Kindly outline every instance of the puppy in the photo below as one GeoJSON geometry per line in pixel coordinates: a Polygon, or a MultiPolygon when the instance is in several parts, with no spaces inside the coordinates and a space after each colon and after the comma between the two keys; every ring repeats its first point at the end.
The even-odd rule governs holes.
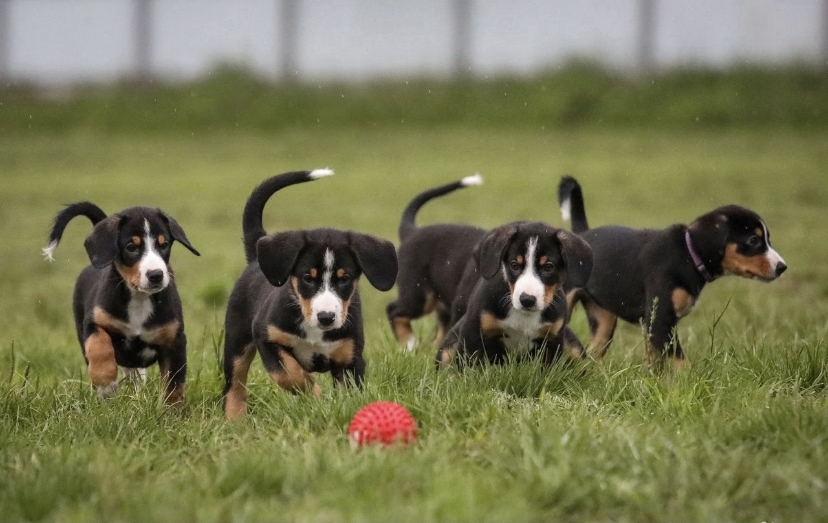
{"type": "Polygon", "coordinates": [[[439,224],[418,228],[415,223],[416,213],[427,201],[462,188],[482,184],[482,178],[477,174],[452,183],[431,189],[416,196],[407,206],[403,212],[399,228],[400,245],[398,249],[399,273],[397,280],[398,298],[387,306],[386,313],[397,341],[412,351],[417,343],[410,322],[436,310],[438,325],[434,343],[439,344],[452,322],[451,304],[455,299],[461,278],[467,267],[476,272],[471,254],[475,244],[486,234],[483,229],[467,225],[453,224],[439,224]]]}
{"type": "Polygon", "coordinates": [[[109,397],[117,390],[117,366],[122,366],[127,377],[138,375],[144,380],[147,367],[157,362],[165,385],[164,400],[170,404],[179,403],[183,397],[186,374],[186,338],[181,304],[169,262],[173,242],[178,241],[194,254],[199,255],[177,222],[161,210],[145,207],[132,207],[108,217],[100,208],[88,201],[69,205],[57,215],[44,254],[50,261],[67,225],[75,216],[86,216],[94,226],[84,244],[92,265],[83,269],[76,281],[73,298],[73,307],[76,331],[87,366],[90,381],[101,396],[109,397]]]}
{"type": "Polygon", "coordinates": [[[571,359],[578,360],[584,357],[584,350],[577,338],[565,325],[567,313],[563,284],[576,287],[585,285],[591,271],[592,257],[590,247],[576,235],[540,222],[513,222],[492,230],[481,240],[477,253],[479,276],[468,301],[465,313],[452,328],[441,345],[436,357],[438,368],[448,365],[457,355],[458,365],[483,361],[501,364],[508,359],[541,354],[545,363],[551,363],[568,350],[571,359]]]}
{"type": "Polygon", "coordinates": [[[662,361],[666,355],[673,358],[678,367],[684,362],[685,356],[675,331],[678,321],[693,309],[705,285],[722,276],[730,274],[767,281],[777,279],[788,267],[771,245],[768,227],[754,211],[735,205],[719,207],[697,218],[688,225],[678,224],[660,230],[607,226],[588,229],[581,187],[574,178],[565,175],[559,185],[559,200],[564,220],[572,219],[572,230],[586,240],[593,249],[594,269],[587,285],[568,291],[570,308],[580,301],[586,310],[592,335],[587,351],[594,358],[601,359],[610,344],[619,317],[631,323],[642,322],[647,335],[648,354],[652,362],[662,361]]]}
{"type": "Polygon", "coordinates": [[[267,236],[262,224],[262,214],[269,197],[284,187],[333,175],[331,170],[287,172],[267,179],[252,192],[243,211],[243,235],[247,267],[236,283],[228,302],[225,325],[224,370],[224,410],[227,418],[233,420],[246,415],[248,394],[246,386],[249,367],[258,351],[269,376],[282,388],[290,392],[311,391],[317,397],[321,392],[310,373],[315,372],[330,372],[336,383],[346,386],[362,384],[365,370],[363,354],[364,340],[358,282],[363,273],[374,287],[385,292],[393,286],[397,273],[397,257],[392,243],[369,235],[328,228],[282,232],[267,236]]]}

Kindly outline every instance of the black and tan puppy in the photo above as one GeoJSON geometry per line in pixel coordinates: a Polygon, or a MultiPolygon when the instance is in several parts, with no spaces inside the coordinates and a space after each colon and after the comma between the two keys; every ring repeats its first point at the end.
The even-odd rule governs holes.
{"type": "Polygon", "coordinates": [[[457,357],[458,363],[484,361],[501,364],[508,359],[542,354],[543,360],[549,364],[568,351],[571,359],[579,360],[584,357],[583,347],[566,325],[567,312],[563,284],[577,287],[585,284],[591,272],[592,258],[589,246],[576,235],[540,222],[513,222],[493,230],[482,239],[476,253],[479,277],[468,301],[465,313],[447,334],[436,356],[438,367],[446,365],[457,357]]]}
{"type": "Polygon", "coordinates": [[[169,262],[173,242],[177,241],[199,256],[177,222],[159,209],[144,207],[133,207],[107,217],[100,208],[87,201],[68,206],[56,216],[48,247],[42,251],[50,261],[70,220],[77,216],[88,217],[94,226],[84,244],[92,265],[83,269],[76,282],[73,298],[73,308],[77,335],[87,364],[90,382],[103,397],[111,396],[118,387],[118,366],[122,367],[128,378],[137,374],[145,379],[145,368],[157,362],[165,385],[164,398],[167,403],[177,403],[182,400],[186,375],[186,338],[181,304],[169,262]]]}
{"type": "Polygon", "coordinates": [[[369,235],[327,228],[281,232],[268,236],[262,225],[262,213],[269,198],[280,189],[334,174],[329,169],[285,173],[269,178],[253,190],[245,206],[243,216],[243,235],[247,267],[236,283],[228,302],[225,325],[224,369],[225,373],[224,408],[226,417],[231,420],[243,416],[247,410],[247,374],[257,351],[269,375],[282,388],[291,392],[310,391],[318,396],[321,392],[310,373],[330,371],[336,383],[347,386],[362,384],[365,370],[363,329],[358,283],[363,272],[373,287],[384,291],[393,287],[397,272],[397,257],[392,243],[369,235]]]}
{"type": "Polygon", "coordinates": [[[565,176],[559,186],[559,203],[565,220],[572,219],[572,230],[586,240],[593,249],[594,269],[586,286],[567,292],[571,307],[579,301],[583,304],[589,321],[592,337],[587,349],[592,357],[599,359],[604,355],[612,339],[619,317],[631,323],[642,322],[648,337],[648,353],[652,362],[660,361],[666,356],[672,357],[678,366],[684,363],[685,356],[675,331],[678,321],[693,309],[704,286],[715,279],[728,274],[768,281],[778,278],[788,267],[780,256],[771,246],[769,230],[763,220],[754,211],[735,205],[719,207],[697,218],[688,225],[676,224],[663,229],[636,229],[618,226],[605,226],[588,229],[581,187],[573,177],[565,176]]]}
{"type": "Polygon", "coordinates": [[[472,249],[485,233],[484,229],[463,224],[439,224],[417,228],[415,221],[417,212],[428,201],[461,188],[482,184],[482,178],[478,174],[426,191],[413,198],[403,212],[398,232],[400,241],[398,250],[399,272],[397,280],[398,298],[387,306],[386,313],[397,341],[412,351],[416,345],[416,339],[410,322],[434,311],[437,315],[438,327],[434,342],[439,344],[451,324],[451,307],[463,274],[468,264],[473,266],[472,249]]]}

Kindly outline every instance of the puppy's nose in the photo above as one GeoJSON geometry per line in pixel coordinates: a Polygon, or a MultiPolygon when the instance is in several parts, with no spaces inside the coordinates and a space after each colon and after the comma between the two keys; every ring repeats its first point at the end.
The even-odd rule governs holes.
{"type": "Polygon", "coordinates": [[[317,319],[319,324],[326,327],[332,325],[335,319],[335,314],[332,312],[319,312],[317,315],[317,319]]]}
{"type": "Polygon", "coordinates": [[[519,300],[520,304],[525,308],[529,308],[534,306],[537,301],[536,297],[532,295],[525,293],[521,293],[519,300]]]}
{"type": "Polygon", "coordinates": [[[146,275],[149,282],[154,285],[162,284],[164,277],[164,272],[159,269],[155,269],[147,271],[146,275]]]}
{"type": "Polygon", "coordinates": [[[785,263],[780,261],[776,266],[775,270],[775,274],[777,278],[778,277],[781,276],[782,272],[783,274],[787,268],[787,266],[785,263]]]}

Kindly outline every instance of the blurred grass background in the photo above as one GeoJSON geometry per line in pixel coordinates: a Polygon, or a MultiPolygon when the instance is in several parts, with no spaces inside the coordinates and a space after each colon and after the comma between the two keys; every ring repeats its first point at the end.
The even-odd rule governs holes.
{"type": "MultiPolygon", "coordinates": [[[[23,84],[0,88],[0,317],[4,318],[0,354],[0,520],[423,520],[820,520],[828,517],[826,374],[828,282],[823,231],[828,207],[828,71],[802,67],[675,70],[635,79],[577,62],[538,77],[445,81],[421,79],[360,85],[275,85],[233,67],[219,68],[202,80],[184,84],[132,83],[44,92],[23,84]],[[688,221],[718,205],[737,202],[760,212],[790,270],[772,285],[727,278],[706,287],[698,307],[678,328],[694,368],[683,376],[659,376],[643,368],[639,327],[623,324],[605,363],[580,376],[561,368],[546,373],[534,367],[483,369],[455,379],[432,372],[433,348],[426,343],[412,355],[398,352],[386,323],[383,306],[395,296],[362,285],[369,365],[366,391],[340,393],[322,376],[323,401],[279,393],[255,361],[250,381],[252,417],[238,426],[225,425],[220,412],[222,326],[227,295],[244,265],[240,221],[247,194],[264,178],[282,171],[331,166],[338,175],[277,193],[265,211],[267,231],[330,225],[375,234],[395,241],[400,211],[417,192],[480,171],[486,183],[427,204],[419,223],[461,222],[490,227],[515,219],[541,219],[561,227],[555,192],[561,174],[574,174],[583,184],[590,223],[658,227],[688,221]],[[62,204],[90,199],[110,213],[132,205],[159,205],[179,221],[202,257],[174,247],[173,262],[183,300],[189,344],[188,410],[179,416],[155,403],[155,384],[102,403],[90,392],[69,309],[75,276],[88,261],[82,245],[90,224],[72,221],[51,264],[40,257],[52,219],[62,204]],[[343,436],[349,417],[362,403],[378,398],[395,399],[412,407],[421,425],[421,441],[411,452],[353,454],[343,436]]],[[[432,320],[416,323],[422,339],[431,339],[432,320]]],[[[582,312],[572,322],[581,337],[587,333],[582,312]]]]}

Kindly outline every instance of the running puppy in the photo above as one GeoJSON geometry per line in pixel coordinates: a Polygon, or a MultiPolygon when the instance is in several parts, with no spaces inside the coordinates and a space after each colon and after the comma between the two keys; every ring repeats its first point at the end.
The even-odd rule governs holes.
{"type": "Polygon", "coordinates": [[[565,325],[567,306],[562,285],[577,287],[585,285],[591,271],[592,257],[589,246],[576,235],[540,222],[513,222],[493,230],[484,237],[476,254],[479,276],[469,299],[465,313],[445,338],[436,356],[438,368],[449,364],[457,354],[460,366],[467,360],[472,363],[483,361],[500,364],[511,358],[541,354],[545,363],[551,363],[567,350],[571,359],[580,360],[585,354],[579,341],[565,325]]]}
{"type": "Polygon", "coordinates": [[[247,267],[236,283],[228,302],[225,325],[224,372],[224,409],[227,419],[234,420],[246,414],[248,393],[246,385],[249,368],[258,350],[269,376],[282,388],[290,392],[311,391],[318,397],[321,393],[310,372],[330,372],[336,383],[346,386],[362,384],[365,370],[363,355],[364,340],[358,281],[363,272],[373,286],[384,292],[393,286],[397,273],[397,261],[393,243],[372,236],[329,228],[281,232],[268,236],[261,223],[264,206],[274,193],[288,186],[334,175],[329,169],[285,173],[269,178],[254,189],[245,206],[243,216],[243,235],[247,267]]]}
{"type": "Polygon", "coordinates": [[[83,269],[76,282],[73,297],[73,310],[78,339],[87,364],[89,380],[102,397],[110,397],[118,387],[118,366],[122,367],[126,377],[134,378],[137,373],[144,380],[147,367],[157,362],[165,385],[164,400],[170,404],[179,403],[183,397],[186,372],[186,338],[181,304],[169,262],[172,244],[177,240],[194,254],[199,255],[177,222],[161,210],[147,207],[132,207],[108,217],[98,206],[88,202],[80,202],[68,206],[57,215],[44,254],[50,261],[68,223],[76,216],[86,216],[94,226],[84,243],[91,265],[83,269]]]}
{"type": "Polygon", "coordinates": [[[609,226],[588,229],[581,187],[574,178],[565,175],[559,184],[559,201],[564,220],[572,219],[572,230],[584,238],[592,247],[594,258],[594,270],[586,286],[567,290],[571,308],[578,300],[583,304],[589,321],[592,337],[587,349],[592,358],[600,359],[610,345],[619,317],[631,323],[643,322],[648,338],[648,355],[652,361],[661,361],[666,356],[673,357],[677,366],[683,365],[685,356],[675,331],[678,321],[693,309],[704,286],[719,277],[730,274],[767,281],[777,279],[787,268],[785,262],[771,246],[768,227],[754,211],[735,205],[722,206],[697,218],[688,225],[678,224],[659,230],[609,226]]]}
{"type": "Polygon", "coordinates": [[[463,188],[482,184],[482,178],[478,173],[455,182],[425,191],[412,199],[403,212],[398,232],[400,243],[397,253],[400,266],[397,280],[398,298],[387,306],[386,313],[397,341],[412,351],[417,344],[410,322],[436,310],[438,325],[435,342],[439,344],[451,324],[451,305],[455,298],[463,274],[468,264],[473,267],[472,250],[485,233],[483,229],[473,226],[457,224],[439,224],[418,228],[415,223],[416,213],[429,200],[463,188]]]}

